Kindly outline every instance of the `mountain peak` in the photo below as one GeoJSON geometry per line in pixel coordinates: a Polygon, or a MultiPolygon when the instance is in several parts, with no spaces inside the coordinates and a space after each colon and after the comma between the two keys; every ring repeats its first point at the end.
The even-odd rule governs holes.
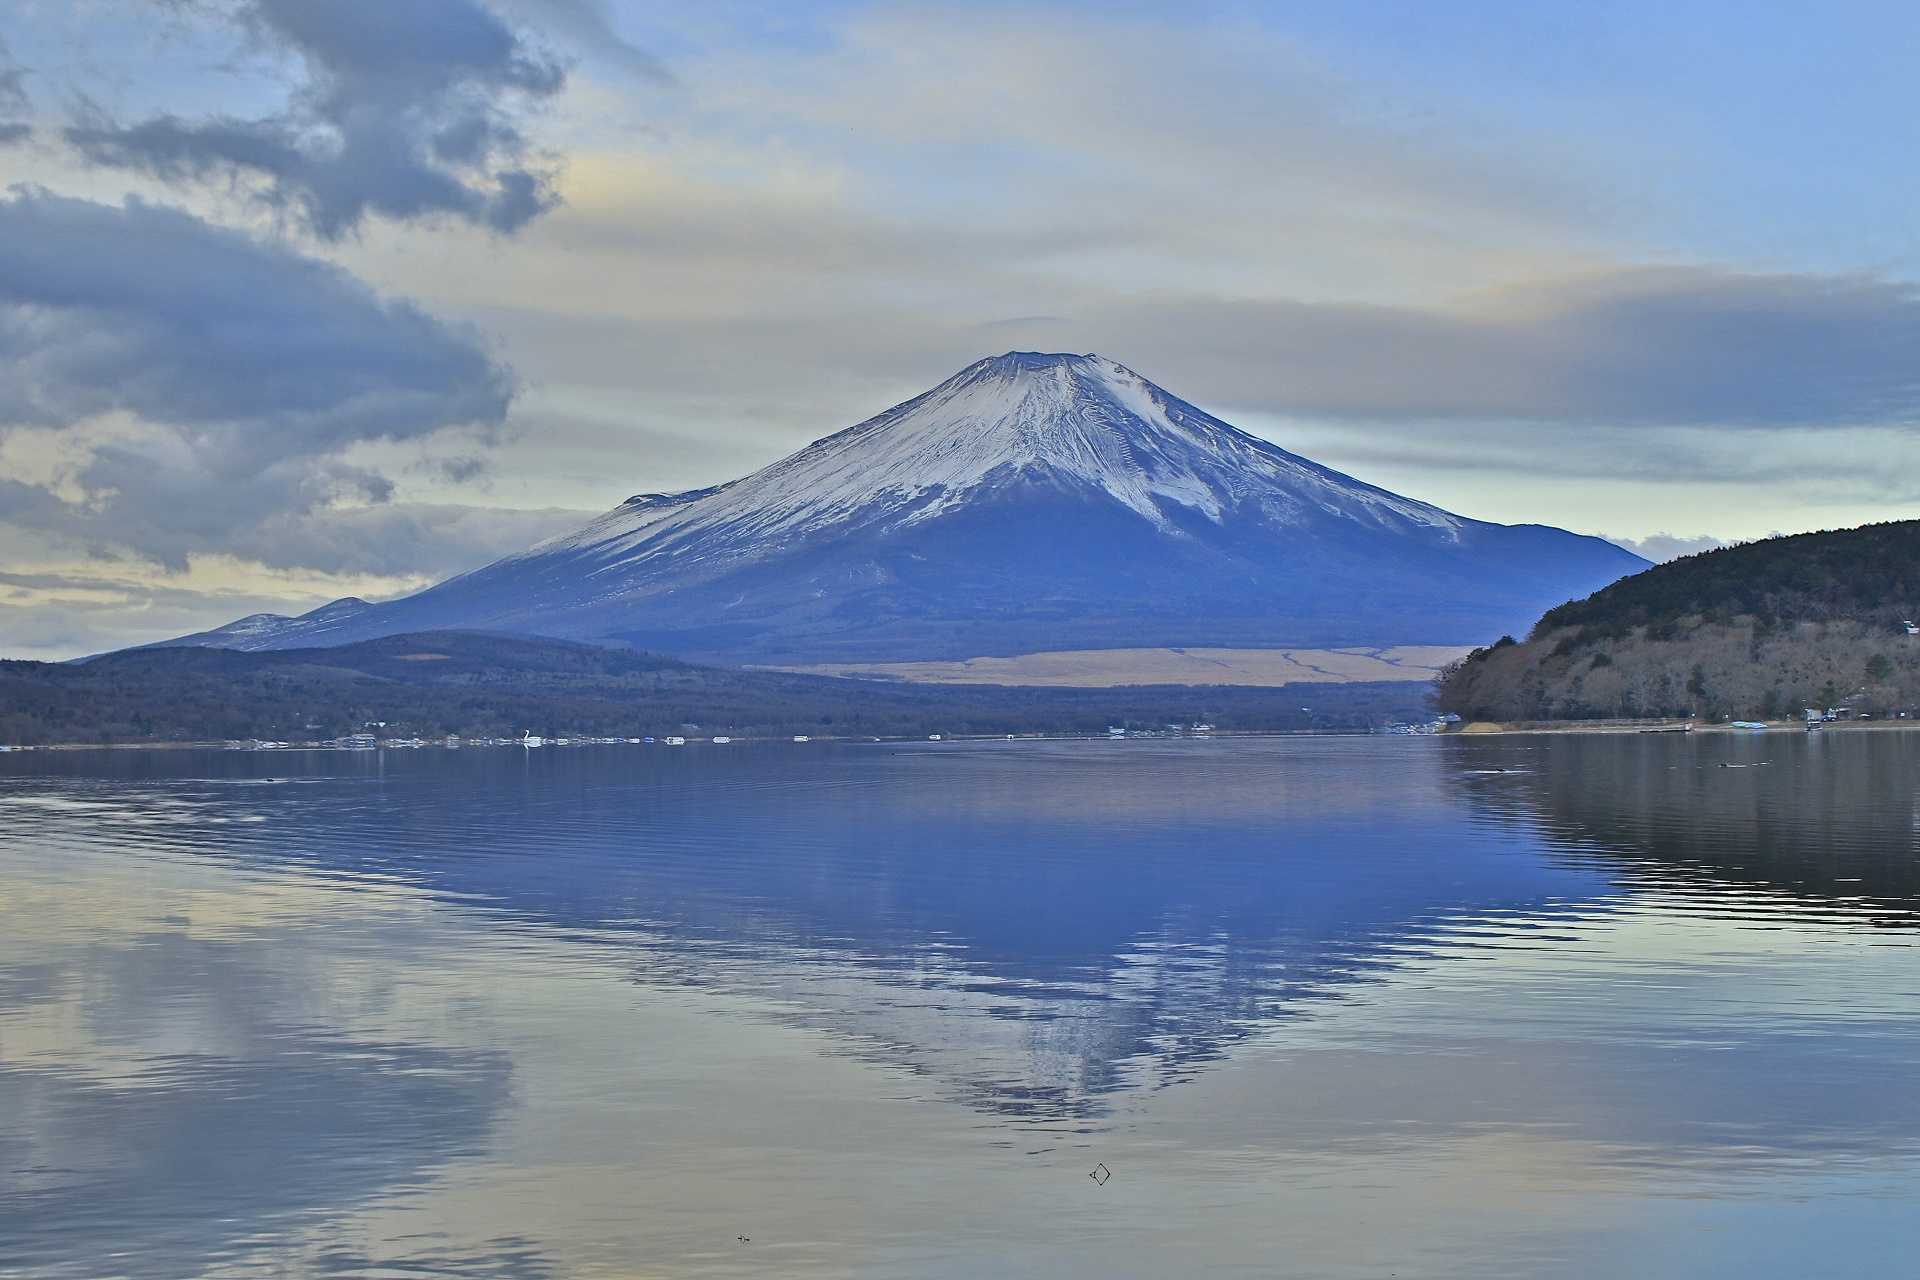
{"type": "Polygon", "coordinates": [[[963,373],[979,370],[998,376],[1012,377],[1063,368],[1095,368],[1128,372],[1115,363],[1095,354],[1049,353],[1011,351],[1000,356],[983,359],[963,373]]]}
{"type": "Polygon", "coordinates": [[[790,543],[829,529],[904,529],[964,508],[1001,503],[1022,492],[1072,494],[1116,503],[1176,538],[1195,518],[1218,525],[1236,517],[1281,526],[1332,518],[1373,528],[1416,529],[1452,538],[1461,520],[1437,508],[1369,486],[1236,429],[1170,394],[1115,362],[1094,354],[1011,352],[977,362],[923,394],[732,483],[682,495],[641,495],[586,527],[523,553],[529,556],[576,548],[613,561],[722,536],[733,545],[790,543]]]}
{"type": "Polygon", "coordinates": [[[979,361],[935,388],[935,392],[948,387],[997,383],[1018,385],[1033,388],[1049,387],[1063,389],[1078,385],[1082,390],[1103,388],[1109,385],[1143,387],[1158,393],[1158,388],[1120,364],[1097,354],[1049,353],[1014,351],[979,361]]]}

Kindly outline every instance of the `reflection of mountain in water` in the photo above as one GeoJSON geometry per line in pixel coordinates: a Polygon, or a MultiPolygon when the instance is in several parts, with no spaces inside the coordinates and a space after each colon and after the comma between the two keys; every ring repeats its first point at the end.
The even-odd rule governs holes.
{"type": "MultiPolygon", "coordinates": [[[[305,862],[343,873],[387,875],[620,948],[638,975],[772,996],[808,1025],[832,1030],[888,1060],[910,1064],[982,1107],[1035,1118],[1091,1115],[1116,1088],[1176,1078],[1306,999],[1333,995],[1460,918],[1536,910],[1609,892],[1589,870],[1545,865],[1516,844],[1459,827],[1439,797],[1432,743],[1322,740],[894,748],[412,753],[307,758],[341,774],[309,786],[204,786],[209,817],[244,809],[267,823],[181,826],[182,847],[305,862]]],[[[234,774],[274,766],[271,758],[222,756],[211,763],[234,774]]]]}
{"type": "Polygon", "coordinates": [[[1449,779],[1479,811],[1538,831],[1552,842],[1672,883],[1760,887],[1816,908],[1843,904],[1881,924],[1920,924],[1920,736],[1902,732],[1867,731],[1755,735],[1564,735],[1447,741],[1449,779]]]}

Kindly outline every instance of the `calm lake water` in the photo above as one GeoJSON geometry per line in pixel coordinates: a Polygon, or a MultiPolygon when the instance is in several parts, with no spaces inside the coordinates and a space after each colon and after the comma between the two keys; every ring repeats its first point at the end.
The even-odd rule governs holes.
{"type": "Polygon", "coordinates": [[[1920,735],[1881,734],[715,746],[333,753],[38,753],[0,757],[0,1272],[35,1277],[1788,1277],[1920,1275],[1920,827],[1920,735]]]}

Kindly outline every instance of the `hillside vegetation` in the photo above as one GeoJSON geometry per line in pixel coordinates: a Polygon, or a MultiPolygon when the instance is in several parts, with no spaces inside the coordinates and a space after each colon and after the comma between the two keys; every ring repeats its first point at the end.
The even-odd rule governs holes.
{"type": "Polygon", "coordinates": [[[1880,715],[1920,705],[1920,637],[1908,635],[1905,622],[1920,612],[1920,520],[1771,539],[1717,550],[1661,565],[1546,613],[1523,643],[1506,638],[1449,669],[1439,680],[1438,707],[1466,718],[1500,721],[1691,715],[1712,718],[1768,718],[1843,705],[1880,715]]]}
{"type": "Polygon", "coordinates": [[[0,662],[0,744],[121,743],[255,739],[310,741],[338,738],[376,725],[381,736],[655,735],[697,731],[748,736],[788,735],[893,737],[929,734],[1098,733],[1113,725],[1146,730],[1205,721],[1225,730],[1357,728],[1420,715],[1423,690],[1416,684],[1319,686],[1083,689],[915,685],[707,667],[648,654],[531,637],[467,632],[436,632],[397,636],[334,648],[255,652],[196,647],[128,650],[77,663],[0,662]]]}

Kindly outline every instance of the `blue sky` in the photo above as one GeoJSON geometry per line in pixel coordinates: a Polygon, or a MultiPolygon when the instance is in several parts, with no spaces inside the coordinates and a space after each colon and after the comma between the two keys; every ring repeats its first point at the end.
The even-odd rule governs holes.
{"type": "Polygon", "coordinates": [[[1545,522],[1629,540],[1735,538],[1920,515],[1920,243],[1911,214],[1920,182],[1920,10],[1892,4],[1344,3],[597,4],[592,0],[93,0],[0,8],[0,150],[11,251],[0,256],[0,652],[55,657],[179,633],[258,609],[295,612],[339,595],[394,595],[500,555],[630,495],[725,481],[917,392],[978,357],[1010,349],[1099,350],[1234,423],[1365,479],[1485,520],[1545,522]]]}

